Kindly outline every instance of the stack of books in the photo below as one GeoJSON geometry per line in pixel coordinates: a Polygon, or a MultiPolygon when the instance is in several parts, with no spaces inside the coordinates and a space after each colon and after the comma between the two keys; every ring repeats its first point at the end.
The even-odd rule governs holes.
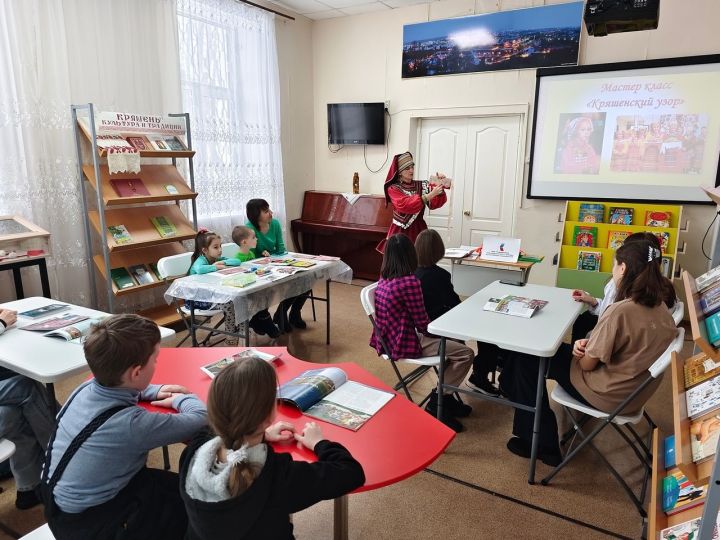
{"type": "Polygon", "coordinates": [[[700,295],[700,307],[705,318],[705,325],[710,343],[715,347],[720,346],[720,265],[697,278],[696,283],[697,290],[700,295]]]}

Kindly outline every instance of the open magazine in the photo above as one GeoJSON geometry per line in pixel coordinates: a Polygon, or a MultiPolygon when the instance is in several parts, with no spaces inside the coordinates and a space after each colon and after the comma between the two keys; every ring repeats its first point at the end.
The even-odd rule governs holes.
{"type": "Polygon", "coordinates": [[[529,318],[547,304],[548,301],[523,297],[512,295],[507,295],[500,298],[490,298],[483,308],[485,311],[489,311],[527,318],[529,318]]]}
{"type": "Polygon", "coordinates": [[[71,314],[67,314],[63,316],[50,319],[21,327],[23,330],[47,332],[43,336],[63,339],[69,342],[77,343],[81,343],[83,338],[89,333],[92,326],[100,321],[105,317],[90,318],[86,316],[71,314]]]}
{"type": "Polygon", "coordinates": [[[278,356],[256,350],[251,348],[202,366],[200,369],[210,377],[214,379],[224,368],[237,361],[248,358],[255,357],[265,361],[270,362],[278,358],[278,356]]]}
{"type": "Polygon", "coordinates": [[[345,372],[336,366],[304,372],[279,388],[278,398],[299,408],[305,414],[351,430],[356,431],[393,398],[394,394],[348,380],[345,372]]]}

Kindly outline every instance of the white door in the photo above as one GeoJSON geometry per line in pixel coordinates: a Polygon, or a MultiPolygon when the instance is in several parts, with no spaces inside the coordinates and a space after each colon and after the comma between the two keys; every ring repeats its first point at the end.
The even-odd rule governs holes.
{"type": "Polygon", "coordinates": [[[417,161],[417,178],[425,179],[438,170],[453,179],[453,187],[448,191],[449,201],[443,208],[431,211],[426,219],[429,226],[440,232],[447,246],[469,245],[480,246],[485,235],[513,236],[518,191],[522,185],[522,160],[519,141],[522,115],[504,115],[455,119],[431,119],[423,120],[420,127],[420,145],[417,161]]]}

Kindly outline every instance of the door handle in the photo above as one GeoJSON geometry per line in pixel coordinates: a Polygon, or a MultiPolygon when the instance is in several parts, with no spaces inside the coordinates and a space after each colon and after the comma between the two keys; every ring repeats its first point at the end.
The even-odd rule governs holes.
{"type": "Polygon", "coordinates": [[[471,212],[466,210],[466,211],[463,212],[463,216],[464,215],[468,217],[470,217],[471,213],[471,212]]]}

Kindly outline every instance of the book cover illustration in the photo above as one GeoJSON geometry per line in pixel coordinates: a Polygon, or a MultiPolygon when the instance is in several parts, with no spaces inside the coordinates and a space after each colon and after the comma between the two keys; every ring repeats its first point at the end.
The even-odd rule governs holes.
{"type": "Polygon", "coordinates": [[[720,280],[720,266],[718,266],[696,278],[696,287],[698,292],[702,292],[720,280]]]}
{"type": "Polygon", "coordinates": [[[708,413],[720,407],[720,377],[715,377],[704,382],[696,386],[689,388],[686,392],[687,412],[689,417],[693,420],[706,413],[708,413]]]}
{"type": "Polygon", "coordinates": [[[296,406],[305,414],[351,430],[356,431],[395,396],[391,393],[348,380],[345,372],[336,366],[306,371],[279,387],[278,399],[296,406]]]}
{"type": "Polygon", "coordinates": [[[574,226],[573,238],[574,244],[572,245],[584,247],[596,247],[597,227],[583,226],[574,226]]]}
{"type": "Polygon", "coordinates": [[[700,300],[700,307],[702,310],[703,314],[708,315],[712,314],[720,308],[720,285],[718,285],[707,289],[702,294],[700,300]]]}
{"type": "Polygon", "coordinates": [[[712,378],[720,374],[720,363],[715,363],[713,359],[707,357],[703,352],[686,360],[684,367],[684,375],[685,389],[690,388],[702,382],[712,378]]]}
{"type": "Polygon", "coordinates": [[[88,317],[86,316],[70,314],[66,314],[66,315],[20,327],[24,330],[33,331],[39,331],[46,332],[62,328],[88,319],[88,317]]]}
{"type": "Polygon", "coordinates": [[[582,250],[578,252],[577,270],[599,272],[602,254],[597,251],[584,251],[582,250]]]}
{"type": "Polygon", "coordinates": [[[664,464],[666,469],[670,468],[675,467],[676,463],[675,450],[675,438],[674,434],[665,437],[664,442],[664,464]]]}
{"type": "Polygon", "coordinates": [[[698,540],[699,537],[701,517],[700,517],[663,529],[660,533],[660,540],[698,540]]]}
{"type": "Polygon", "coordinates": [[[142,136],[131,136],[126,139],[129,144],[137,150],[140,151],[153,150],[147,138],[142,136]]]}
{"type": "Polygon", "coordinates": [[[138,284],[142,285],[147,284],[151,284],[156,282],[155,276],[150,272],[149,272],[147,267],[143,264],[136,264],[128,267],[130,274],[134,277],[138,284]]]}
{"type": "Polygon", "coordinates": [[[701,504],[706,494],[706,486],[695,487],[680,471],[675,471],[664,478],[662,484],[662,503],[663,511],[670,515],[682,510],[701,504]]]}
{"type": "Polygon", "coordinates": [[[690,427],[692,458],[694,462],[698,462],[715,454],[718,441],[720,437],[720,416],[716,415],[709,418],[696,420],[692,422],[690,427]]]}
{"type": "Polygon", "coordinates": [[[185,145],[176,137],[167,137],[163,139],[163,140],[168,149],[174,151],[182,151],[186,150],[185,145]]]}
{"type": "Polygon", "coordinates": [[[131,275],[125,267],[119,267],[111,270],[111,278],[114,283],[119,290],[130,288],[135,286],[135,283],[131,275]]]}
{"type": "Polygon", "coordinates": [[[653,227],[671,227],[671,212],[667,211],[647,211],[645,217],[645,225],[653,227]]]}
{"type": "Polygon", "coordinates": [[[717,312],[710,315],[705,318],[705,322],[706,330],[708,335],[708,339],[714,347],[718,347],[720,344],[720,312],[717,312]]]}
{"type": "Polygon", "coordinates": [[[666,231],[646,231],[650,232],[656,236],[659,242],[661,247],[661,251],[663,255],[667,253],[669,245],[670,233],[666,231]]]}
{"type": "Polygon", "coordinates": [[[610,207],[609,214],[609,223],[614,224],[628,225],[632,225],[634,210],[630,207],[610,207]]]}
{"type": "Polygon", "coordinates": [[[316,263],[312,261],[306,260],[302,260],[296,259],[290,263],[291,268],[292,267],[301,268],[309,268],[316,265],[316,263]]]}
{"type": "Polygon", "coordinates": [[[63,327],[44,334],[44,337],[60,338],[72,343],[81,344],[89,333],[92,327],[103,319],[110,316],[108,315],[95,318],[86,318],[69,326],[63,327]]]}
{"type": "Polygon", "coordinates": [[[155,217],[151,217],[150,220],[157,230],[161,237],[165,238],[175,236],[177,233],[177,229],[173,223],[165,216],[157,216],[155,217]]]}
{"type": "Polygon", "coordinates": [[[26,311],[18,313],[19,317],[20,316],[31,318],[36,318],[43,317],[50,314],[65,310],[70,309],[69,305],[54,303],[56,304],[49,304],[36,308],[26,311]]]}
{"type": "Polygon", "coordinates": [[[237,273],[224,278],[220,281],[222,286],[229,286],[242,288],[251,285],[257,281],[257,275],[254,273],[237,273]]]}
{"type": "Polygon", "coordinates": [[[604,219],[604,204],[586,203],[581,203],[579,209],[579,216],[578,221],[588,223],[602,223],[604,219]]]}
{"type": "Polygon", "coordinates": [[[258,358],[265,361],[271,362],[279,357],[277,356],[250,348],[232,355],[210,363],[199,368],[211,378],[215,378],[225,367],[237,361],[249,358],[258,358]]]}
{"type": "Polygon", "coordinates": [[[110,225],[106,227],[111,235],[116,245],[122,245],[129,244],[133,242],[132,238],[130,234],[124,225],[110,225]]]}
{"type": "Polygon", "coordinates": [[[622,246],[624,242],[632,233],[628,231],[620,231],[610,230],[608,233],[608,248],[617,250],[621,246],[622,246]]]}
{"type": "Polygon", "coordinates": [[[532,317],[532,315],[547,305],[548,301],[511,295],[507,295],[500,298],[490,298],[483,308],[483,310],[527,318],[532,317]]]}
{"type": "Polygon", "coordinates": [[[141,179],[137,178],[130,179],[116,179],[110,180],[110,183],[117,194],[122,197],[150,196],[149,192],[141,179]]]}

